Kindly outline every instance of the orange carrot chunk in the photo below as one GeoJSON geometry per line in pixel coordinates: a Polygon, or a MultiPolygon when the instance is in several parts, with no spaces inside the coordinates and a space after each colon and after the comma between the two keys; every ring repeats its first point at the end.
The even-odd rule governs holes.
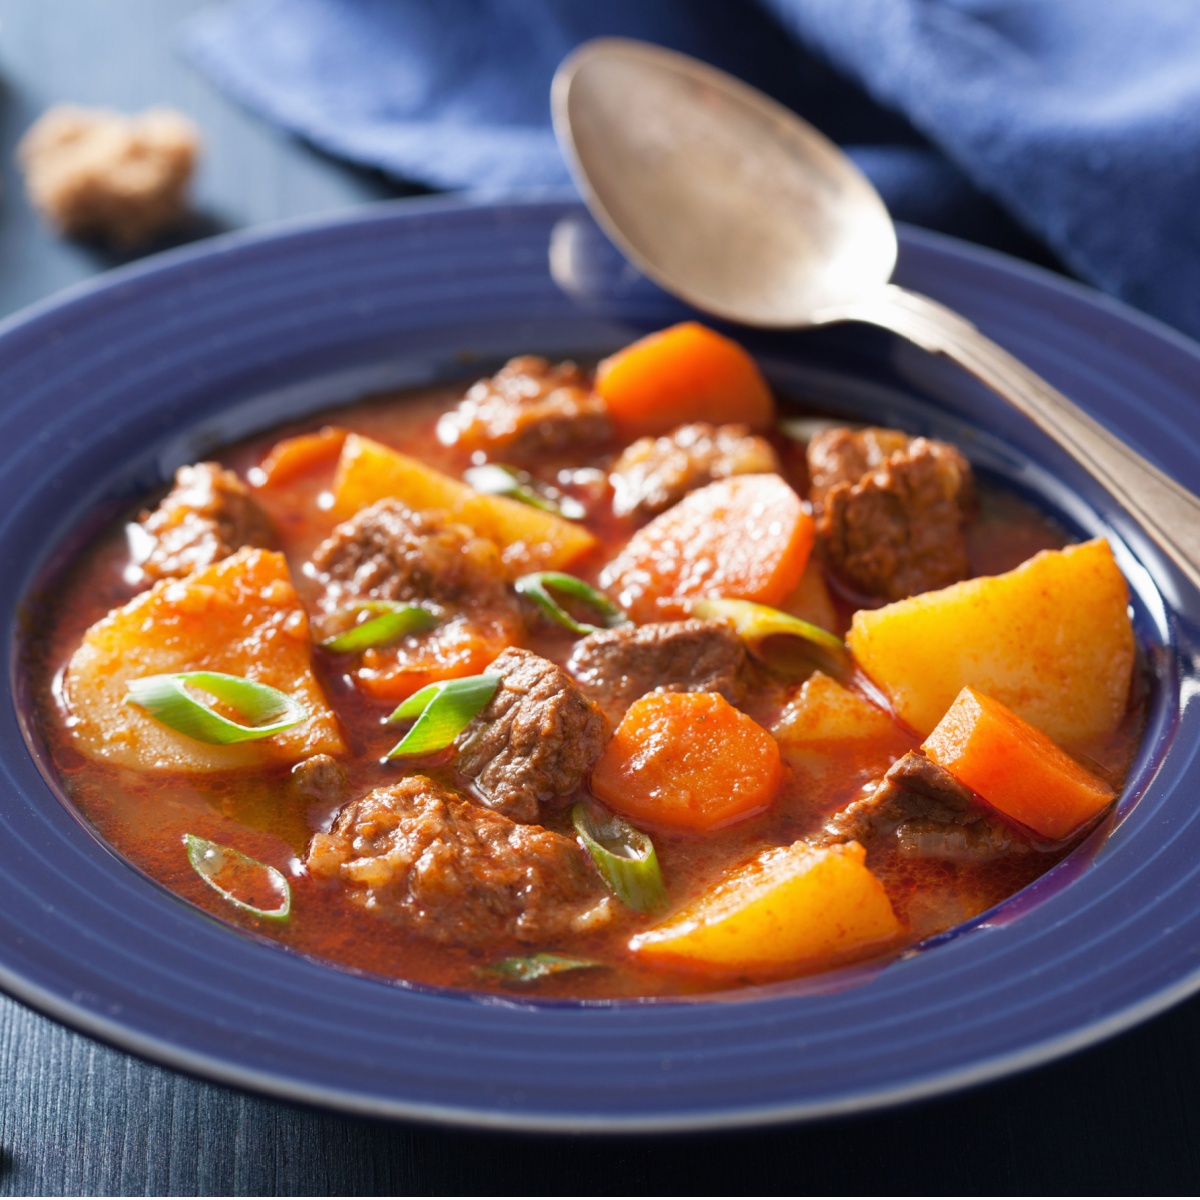
{"type": "Polygon", "coordinates": [[[998,810],[1047,838],[1062,840],[1100,813],[1114,798],[1113,789],[1066,754],[1051,739],[996,700],[966,686],[922,746],[925,753],[998,810]]]}
{"type": "Polygon", "coordinates": [[[759,429],[767,428],[774,420],[774,402],[769,389],[753,358],[737,343],[697,323],[685,322],[641,339],[603,361],[597,369],[595,388],[606,404],[613,423],[624,439],[666,433],[682,424],[696,422],[717,424],[737,422],[759,429]]]}
{"type": "Polygon", "coordinates": [[[713,597],[751,600],[777,608],[797,587],[813,546],[814,525],[795,492],[777,475],[745,475],[719,481],[698,489],[638,531],[601,575],[600,583],[636,621],[647,622],[689,615],[692,600],[713,597]]]}
{"type": "Polygon", "coordinates": [[[592,792],[614,810],[637,824],[673,831],[698,832],[719,828],[767,809],[774,798],[782,777],[780,753],[772,735],[716,693],[655,693],[642,697],[630,707],[594,769],[591,782],[592,792]]]}
{"type": "Polygon", "coordinates": [[[278,486],[336,458],[340,453],[348,433],[346,429],[336,426],[326,426],[317,432],[284,439],[277,443],[259,465],[258,486],[278,486]]]}

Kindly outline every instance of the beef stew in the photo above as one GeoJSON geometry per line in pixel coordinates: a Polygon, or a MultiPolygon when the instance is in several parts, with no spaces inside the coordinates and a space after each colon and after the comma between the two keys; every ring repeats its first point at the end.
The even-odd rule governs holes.
{"type": "Polygon", "coordinates": [[[1126,587],[1104,542],[1076,544],[1031,505],[974,476],[961,449],[900,431],[833,426],[800,444],[786,433],[754,360],[729,340],[691,323],[644,340],[590,371],[525,355],[469,389],[380,398],[228,449],[217,462],[186,465],[165,497],[109,530],[56,587],[25,647],[42,732],[70,799],[119,853],[174,892],[242,929],[320,959],[394,979],[466,989],[596,999],[718,991],[887,957],[990,908],[1059,862],[1109,811],[1136,749],[1143,717],[1126,587]]]}

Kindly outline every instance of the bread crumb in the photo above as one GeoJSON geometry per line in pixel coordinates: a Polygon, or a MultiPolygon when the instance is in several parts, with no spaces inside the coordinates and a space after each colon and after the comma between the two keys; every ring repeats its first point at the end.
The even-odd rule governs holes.
{"type": "Polygon", "coordinates": [[[28,130],[16,151],[31,203],[50,225],[67,236],[105,241],[114,246],[127,249],[144,245],[181,222],[187,210],[187,192],[201,145],[196,126],[179,112],[158,108],[131,116],[108,110],[62,105],[49,109],[28,130]]]}

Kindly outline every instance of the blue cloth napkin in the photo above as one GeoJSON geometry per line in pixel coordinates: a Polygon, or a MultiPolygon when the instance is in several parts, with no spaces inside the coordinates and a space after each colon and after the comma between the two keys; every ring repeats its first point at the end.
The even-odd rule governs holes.
{"type": "Polygon", "coordinates": [[[248,105],[330,152],[428,186],[502,194],[560,187],[569,181],[549,128],[548,87],[557,62],[579,41],[609,33],[673,46],[729,70],[794,108],[849,150],[879,188],[896,217],[1027,254],[1039,240],[1083,279],[1200,337],[1200,9],[1193,0],[504,0],[235,0],[197,15],[185,30],[184,51],[217,82],[248,105]]]}

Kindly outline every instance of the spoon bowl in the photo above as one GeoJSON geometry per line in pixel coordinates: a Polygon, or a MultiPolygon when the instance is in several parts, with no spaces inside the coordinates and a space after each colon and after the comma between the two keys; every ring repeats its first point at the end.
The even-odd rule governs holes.
{"type": "Polygon", "coordinates": [[[775,101],[723,73],[680,54],[622,39],[603,39],[589,43],[564,63],[556,78],[553,100],[556,127],[593,213],[620,248],[648,277],[698,308],[724,318],[762,327],[795,327],[810,324],[811,313],[886,284],[896,264],[897,240],[888,211],[870,182],[832,142],[775,101]]]}

